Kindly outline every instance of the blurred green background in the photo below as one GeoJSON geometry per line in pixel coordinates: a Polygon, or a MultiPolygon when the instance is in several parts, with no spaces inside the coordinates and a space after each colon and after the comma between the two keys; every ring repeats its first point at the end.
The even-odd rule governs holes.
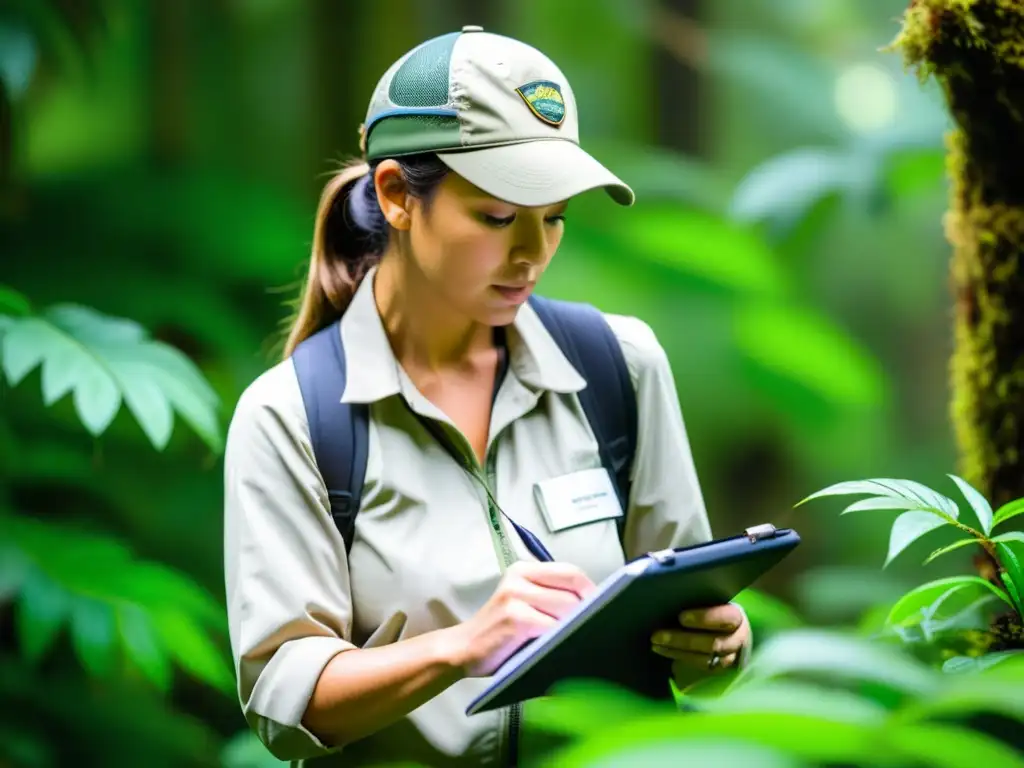
{"type": "MultiPolygon", "coordinates": [[[[221,400],[217,424],[176,420],[168,445],[158,452],[150,444],[160,425],[145,403],[130,403],[99,438],[83,429],[70,396],[44,406],[39,369],[13,387],[0,383],[0,507],[20,513],[17,536],[2,536],[0,679],[0,765],[128,764],[205,765],[246,764],[250,740],[231,741],[245,726],[233,693],[223,616],[220,437],[241,390],[276,359],[279,329],[306,269],[318,191],[338,162],[356,152],[357,130],[375,82],[391,62],[421,40],[473,23],[541,47],[562,67],[578,96],[583,144],[635,188],[637,206],[619,211],[597,192],[573,204],[563,245],[542,285],[542,292],[641,317],[655,329],[670,356],[714,531],[720,537],[764,521],[800,529],[805,545],[758,586],[814,623],[846,622],[922,580],[919,564],[903,559],[880,571],[889,530],[874,518],[792,508],[799,499],[830,482],[863,477],[909,477],[949,493],[955,455],[947,411],[950,338],[943,148],[947,117],[936,90],[903,71],[900,55],[882,50],[896,35],[905,0],[48,0],[6,0],[0,4],[0,175],[0,282],[39,308],[70,302],[133,321],[195,362],[221,400]],[[128,585],[169,609],[147,623],[107,608],[128,585]]],[[[969,566],[964,550],[924,569],[931,579],[969,566]]]]}

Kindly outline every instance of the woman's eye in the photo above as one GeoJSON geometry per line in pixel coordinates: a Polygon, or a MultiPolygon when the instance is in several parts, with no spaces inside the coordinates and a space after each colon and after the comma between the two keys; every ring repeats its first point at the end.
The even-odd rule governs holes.
{"type": "Polygon", "coordinates": [[[509,217],[501,218],[485,214],[481,214],[481,217],[484,222],[490,226],[497,227],[504,227],[510,225],[515,219],[515,215],[509,217]]]}
{"type": "Polygon", "coordinates": [[[561,222],[565,222],[566,217],[563,213],[562,215],[558,215],[550,217],[546,220],[549,224],[555,224],[561,222]]]}

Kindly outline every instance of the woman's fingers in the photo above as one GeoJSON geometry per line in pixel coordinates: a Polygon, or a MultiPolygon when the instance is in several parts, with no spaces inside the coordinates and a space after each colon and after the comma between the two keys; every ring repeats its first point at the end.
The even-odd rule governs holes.
{"type": "Polygon", "coordinates": [[[575,593],[566,590],[544,587],[525,581],[510,590],[510,596],[522,601],[535,609],[556,619],[560,619],[578,606],[580,599],[575,593]]]}
{"type": "Polygon", "coordinates": [[[731,604],[725,604],[707,608],[684,611],[679,617],[680,624],[685,628],[724,633],[734,632],[742,626],[744,618],[743,612],[738,606],[731,604]]]}
{"type": "Polygon", "coordinates": [[[705,632],[694,632],[683,630],[659,630],[652,638],[652,645],[682,651],[701,654],[707,656],[716,653],[722,656],[740,651],[743,644],[743,637],[738,633],[727,635],[714,634],[705,632]]]}
{"type": "Polygon", "coordinates": [[[508,568],[509,575],[520,578],[541,587],[563,590],[574,593],[580,597],[586,597],[596,586],[581,568],[567,563],[519,561],[508,568]]]}
{"type": "Polygon", "coordinates": [[[726,669],[731,668],[737,663],[738,653],[732,653],[725,655],[720,655],[718,663],[712,667],[711,662],[713,657],[709,654],[697,653],[659,646],[652,646],[652,652],[681,664],[689,668],[699,670],[716,669],[726,669]]]}

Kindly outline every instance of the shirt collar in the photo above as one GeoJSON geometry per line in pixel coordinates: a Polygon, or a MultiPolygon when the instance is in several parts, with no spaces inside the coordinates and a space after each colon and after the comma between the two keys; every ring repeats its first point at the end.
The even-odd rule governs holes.
{"type": "MultiPolygon", "coordinates": [[[[341,400],[348,403],[371,403],[401,393],[400,364],[395,357],[378,311],[373,291],[373,284],[377,269],[373,266],[363,278],[341,320],[340,329],[346,357],[346,385],[341,400]]],[[[549,390],[562,393],[579,392],[587,383],[565,356],[529,303],[521,307],[508,333],[509,371],[525,385],[538,390],[549,390]]]]}

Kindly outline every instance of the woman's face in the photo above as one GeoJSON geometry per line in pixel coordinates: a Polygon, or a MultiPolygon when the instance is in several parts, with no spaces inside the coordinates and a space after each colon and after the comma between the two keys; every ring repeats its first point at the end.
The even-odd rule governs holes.
{"type": "Polygon", "coordinates": [[[512,323],[519,308],[527,299],[557,250],[563,234],[566,202],[538,208],[516,206],[490,196],[453,172],[448,174],[429,203],[410,198],[408,240],[415,265],[433,291],[443,299],[443,303],[476,322],[494,326],[512,323]]]}

